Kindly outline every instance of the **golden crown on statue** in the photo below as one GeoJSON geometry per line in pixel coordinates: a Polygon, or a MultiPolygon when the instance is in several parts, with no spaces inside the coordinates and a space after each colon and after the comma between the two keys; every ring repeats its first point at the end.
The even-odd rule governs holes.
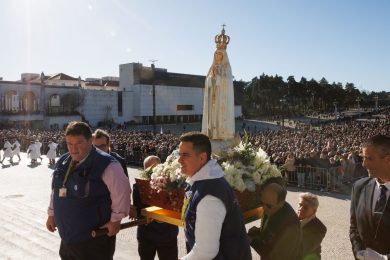
{"type": "Polygon", "coordinates": [[[221,32],[222,33],[215,36],[215,41],[217,49],[226,49],[226,48],[230,41],[230,37],[227,35],[225,35],[224,25],[222,25],[223,27],[221,32]]]}

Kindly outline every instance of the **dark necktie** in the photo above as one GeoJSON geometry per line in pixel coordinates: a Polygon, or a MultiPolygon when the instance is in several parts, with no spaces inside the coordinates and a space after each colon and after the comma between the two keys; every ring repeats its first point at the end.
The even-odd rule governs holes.
{"type": "Polygon", "coordinates": [[[69,172],[73,172],[73,171],[79,162],[77,161],[73,161],[72,159],[69,172]]]}
{"type": "Polygon", "coordinates": [[[388,189],[387,188],[385,185],[380,185],[380,194],[376,203],[375,208],[375,212],[383,212],[385,208],[387,199],[386,193],[388,189]]]}

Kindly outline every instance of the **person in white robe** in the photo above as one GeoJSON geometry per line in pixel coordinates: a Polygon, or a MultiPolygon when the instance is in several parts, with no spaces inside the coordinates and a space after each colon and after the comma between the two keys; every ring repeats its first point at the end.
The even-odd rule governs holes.
{"type": "Polygon", "coordinates": [[[36,143],[33,141],[31,141],[29,146],[27,150],[27,155],[31,160],[31,165],[33,165],[37,163],[37,158],[39,158],[40,153],[38,153],[38,151],[36,143]]]}
{"type": "Polygon", "coordinates": [[[12,157],[16,155],[19,159],[19,161],[21,160],[20,153],[20,146],[21,146],[19,142],[17,142],[19,141],[15,139],[14,143],[12,145],[12,155],[13,153],[12,157]]]}
{"type": "Polygon", "coordinates": [[[38,155],[38,157],[41,161],[42,163],[41,151],[42,143],[38,140],[36,140],[35,143],[38,155]]]}
{"type": "Polygon", "coordinates": [[[52,141],[50,141],[48,145],[48,151],[46,155],[49,160],[49,165],[53,165],[55,164],[56,152],[56,151],[58,144],[52,141]]]}
{"type": "Polygon", "coordinates": [[[8,157],[10,158],[10,162],[11,164],[13,163],[12,158],[12,147],[11,143],[7,140],[5,140],[3,148],[4,154],[3,153],[3,158],[1,162],[2,165],[4,160],[7,156],[8,157]]]}

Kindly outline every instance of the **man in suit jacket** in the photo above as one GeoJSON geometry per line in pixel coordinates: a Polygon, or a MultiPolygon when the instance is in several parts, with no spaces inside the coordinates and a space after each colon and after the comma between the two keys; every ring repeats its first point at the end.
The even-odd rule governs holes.
{"type": "Polygon", "coordinates": [[[112,151],[111,152],[110,145],[111,143],[109,134],[105,131],[101,129],[96,129],[94,133],[93,134],[93,145],[97,148],[109,154],[115,158],[121,165],[123,169],[126,176],[128,177],[127,163],[126,163],[125,159],[118,154],[112,151]]]}
{"type": "Polygon", "coordinates": [[[352,190],[351,201],[350,232],[350,238],[354,255],[358,259],[388,259],[390,256],[390,206],[388,202],[388,198],[390,194],[390,136],[381,135],[377,135],[367,140],[363,145],[363,165],[368,171],[369,177],[363,178],[355,182],[352,190]]]}
{"type": "Polygon", "coordinates": [[[300,200],[298,205],[297,214],[299,219],[301,223],[303,240],[303,259],[308,259],[312,260],[321,259],[321,243],[327,231],[326,227],[316,216],[317,209],[319,204],[317,196],[311,193],[307,192],[300,194],[300,200]]]}
{"type": "Polygon", "coordinates": [[[276,183],[270,183],[264,187],[261,195],[261,199],[263,203],[264,213],[264,217],[260,228],[253,227],[248,231],[248,235],[251,241],[251,245],[261,257],[262,260],[278,260],[282,259],[291,260],[302,260],[302,234],[299,220],[294,210],[285,200],[287,192],[285,188],[276,183]]]}

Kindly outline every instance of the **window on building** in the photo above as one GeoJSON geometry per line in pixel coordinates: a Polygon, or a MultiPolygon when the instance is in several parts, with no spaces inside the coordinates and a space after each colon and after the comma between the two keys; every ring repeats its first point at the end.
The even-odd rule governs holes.
{"type": "Polygon", "coordinates": [[[50,106],[52,107],[56,107],[60,106],[60,96],[57,94],[55,94],[51,96],[49,102],[50,102],[50,106]]]}
{"type": "Polygon", "coordinates": [[[118,93],[117,98],[118,96],[117,104],[118,102],[118,115],[121,116],[122,116],[123,110],[122,92],[120,91],[116,92],[118,93]]]}
{"type": "Polygon", "coordinates": [[[189,111],[194,110],[194,106],[192,105],[177,105],[177,111],[189,111]]]}

